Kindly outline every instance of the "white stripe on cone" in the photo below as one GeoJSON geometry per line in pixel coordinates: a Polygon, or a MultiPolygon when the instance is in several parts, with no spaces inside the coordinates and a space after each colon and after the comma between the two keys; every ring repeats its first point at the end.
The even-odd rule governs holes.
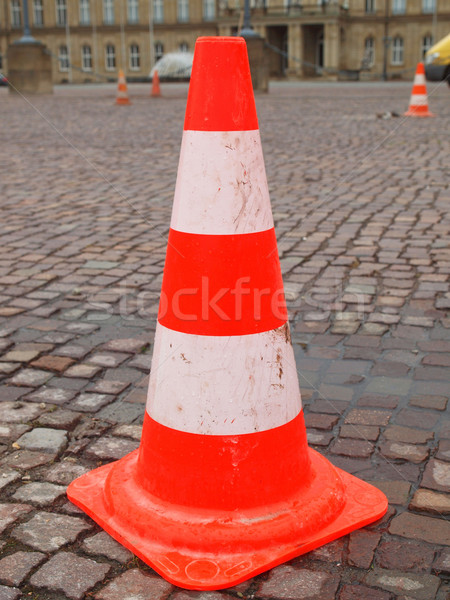
{"type": "Polygon", "coordinates": [[[166,328],[158,323],[156,332],[146,411],[157,422],[173,429],[196,434],[227,435],[238,435],[268,430],[287,423],[297,416],[301,409],[301,401],[293,349],[287,334],[288,324],[278,329],[256,334],[237,336],[201,336],[182,333],[166,328]]]}
{"type": "Polygon", "coordinates": [[[426,79],[424,74],[420,73],[418,73],[417,75],[416,73],[414,80],[413,85],[426,85],[426,79]]]}
{"type": "Polygon", "coordinates": [[[426,105],[428,104],[427,97],[427,96],[422,94],[418,95],[416,95],[412,94],[410,101],[410,106],[421,106],[426,105]]]}
{"type": "Polygon", "coordinates": [[[186,130],[183,135],[172,216],[171,227],[179,231],[197,234],[229,234],[252,233],[271,229],[273,225],[266,175],[259,131],[235,131],[215,132],[186,130]]]}

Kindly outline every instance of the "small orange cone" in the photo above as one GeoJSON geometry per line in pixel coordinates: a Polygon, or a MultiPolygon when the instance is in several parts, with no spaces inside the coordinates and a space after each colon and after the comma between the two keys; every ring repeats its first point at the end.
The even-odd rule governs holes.
{"type": "Polygon", "coordinates": [[[157,70],[155,70],[152,81],[152,84],[151,97],[160,97],[161,95],[160,84],[159,75],[157,70]]]}
{"type": "Polygon", "coordinates": [[[120,68],[118,78],[118,86],[117,91],[116,104],[121,105],[127,105],[131,104],[128,95],[128,90],[126,80],[124,73],[120,68]]]}
{"type": "Polygon", "coordinates": [[[420,117],[434,117],[435,115],[430,112],[428,106],[426,83],[424,66],[422,62],[419,62],[417,66],[408,110],[404,114],[405,116],[420,117]]]}
{"type": "Polygon", "coordinates": [[[237,37],[205,37],[196,42],[163,281],[146,410],[140,448],[121,459],[94,470],[71,483],[67,496],[114,537],[169,581],[187,589],[209,590],[229,587],[381,518],[387,509],[387,498],[376,488],[339,469],[308,445],[283,287],[245,40],[237,37]]]}

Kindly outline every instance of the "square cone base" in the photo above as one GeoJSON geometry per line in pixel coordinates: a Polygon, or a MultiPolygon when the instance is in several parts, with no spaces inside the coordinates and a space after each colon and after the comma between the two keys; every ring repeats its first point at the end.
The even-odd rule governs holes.
{"type": "Polygon", "coordinates": [[[387,500],[383,493],[371,485],[333,466],[325,457],[309,448],[313,478],[296,496],[274,506],[261,507],[251,511],[218,511],[173,505],[155,498],[139,485],[134,476],[139,449],[116,462],[95,469],[71,483],[67,492],[68,498],[83,510],[107,532],[171,583],[187,589],[204,590],[216,590],[233,586],[275,566],[314,549],[382,517],[387,509],[387,500]]]}

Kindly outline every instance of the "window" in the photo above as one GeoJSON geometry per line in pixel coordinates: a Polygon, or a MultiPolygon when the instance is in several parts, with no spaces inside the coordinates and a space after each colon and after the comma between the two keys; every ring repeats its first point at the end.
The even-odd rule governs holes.
{"type": "Polygon", "coordinates": [[[364,63],[367,68],[373,67],[375,60],[375,45],[373,37],[369,37],[365,39],[364,59],[364,63]]]}
{"type": "Polygon", "coordinates": [[[69,69],[69,58],[68,49],[66,45],[61,45],[59,48],[59,56],[58,54],[59,62],[59,71],[62,72],[67,72],[69,69]]]}
{"type": "Polygon", "coordinates": [[[203,17],[205,21],[215,20],[215,0],[203,0],[203,17]]]}
{"type": "Polygon", "coordinates": [[[91,46],[86,44],[82,46],[82,70],[85,71],[92,71],[92,57],[91,46]]]}
{"type": "Polygon", "coordinates": [[[435,1],[437,0],[422,0],[422,12],[426,14],[430,14],[434,13],[435,9],[435,1]]]}
{"type": "Polygon", "coordinates": [[[431,35],[427,35],[422,38],[422,45],[421,54],[422,58],[423,58],[425,54],[430,48],[433,44],[433,36],[431,35]]]}
{"type": "Polygon", "coordinates": [[[127,17],[128,23],[138,23],[139,21],[138,6],[138,0],[128,0],[127,3],[127,17]]]}
{"type": "Polygon", "coordinates": [[[178,21],[181,22],[187,22],[189,19],[189,0],[177,0],[177,11],[178,21]]]}
{"type": "Polygon", "coordinates": [[[67,21],[67,11],[66,0],[56,0],[56,21],[58,26],[65,26],[67,21]]]}
{"type": "Polygon", "coordinates": [[[371,13],[375,13],[376,11],[375,4],[375,0],[365,0],[365,12],[369,14],[371,13]]]}
{"type": "Polygon", "coordinates": [[[188,52],[189,50],[189,46],[187,42],[181,42],[179,46],[179,51],[182,52],[188,52]]]}
{"type": "Polygon", "coordinates": [[[406,10],[406,0],[393,0],[392,5],[392,13],[395,14],[405,14],[406,10]]]}
{"type": "Polygon", "coordinates": [[[399,36],[393,37],[392,50],[392,54],[391,65],[403,65],[404,44],[403,39],[399,36]]]}
{"type": "Polygon", "coordinates": [[[11,3],[11,25],[14,29],[15,28],[21,27],[21,11],[20,0],[12,0],[11,3]]]}
{"type": "Polygon", "coordinates": [[[131,44],[129,48],[129,61],[130,69],[133,70],[140,70],[140,56],[139,45],[135,44],[131,44]]]}
{"type": "Polygon", "coordinates": [[[114,45],[110,44],[109,43],[106,47],[105,54],[105,64],[106,70],[115,70],[116,66],[116,62],[115,49],[114,45]]]}
{"type": "Polygon", "coordinates": [[[39,27],[43,26],[44,23],[43,18],[43,1],[41,0],[33,0],[33,18],[34,26],[39,27]]]}
{"type": "Polygon", "coordinates": [[[154,12],[153,17],[155,23],[162,23],[164,20],[164,0],[154,0],[153,8],[154,12]]]}
{"type": "Polygon", "coordinates": [[[90,0],[80,0],[79,10],[80,20],[80,24],[83,25],[89,25],[90,23],[90,0]]]}
{"type": "Polygon", "coordinates": [[[114,0],[103,0],[103,22],[106,24],[114,24],[114,0]]]}
{"type": "Polygon", "coordinates": [[[158,61],[164,54],[164,48],[162,43],[160,42],[156,42],[154,46],[155,56],[155,61],[158,61]]]}

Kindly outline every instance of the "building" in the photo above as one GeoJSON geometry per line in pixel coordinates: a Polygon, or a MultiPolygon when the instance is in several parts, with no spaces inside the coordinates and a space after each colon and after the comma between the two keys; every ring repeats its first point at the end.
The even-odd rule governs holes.
{"type": "MultiPolygon", "coordinates": [[[[241,29],[244,0],[0,0],[0,68],[7,74],[6,50],[9,44],[21,37],[23,25],[23,1],[28,1],[29,19],[32,35],[47,46],[53,57],[54,83],[112,80],[116,80],[118,68],[123,68],[129,80],[147,79],[153,63],[166,52],[193,50],[196,38],[205,35],[233,35],[241,29]]],[[[417,63],[432,44],[450,32],[450,0],[250,0],[252,25],[267,41],[267,52],[271,77],[411,78],[417,63]]]]}

